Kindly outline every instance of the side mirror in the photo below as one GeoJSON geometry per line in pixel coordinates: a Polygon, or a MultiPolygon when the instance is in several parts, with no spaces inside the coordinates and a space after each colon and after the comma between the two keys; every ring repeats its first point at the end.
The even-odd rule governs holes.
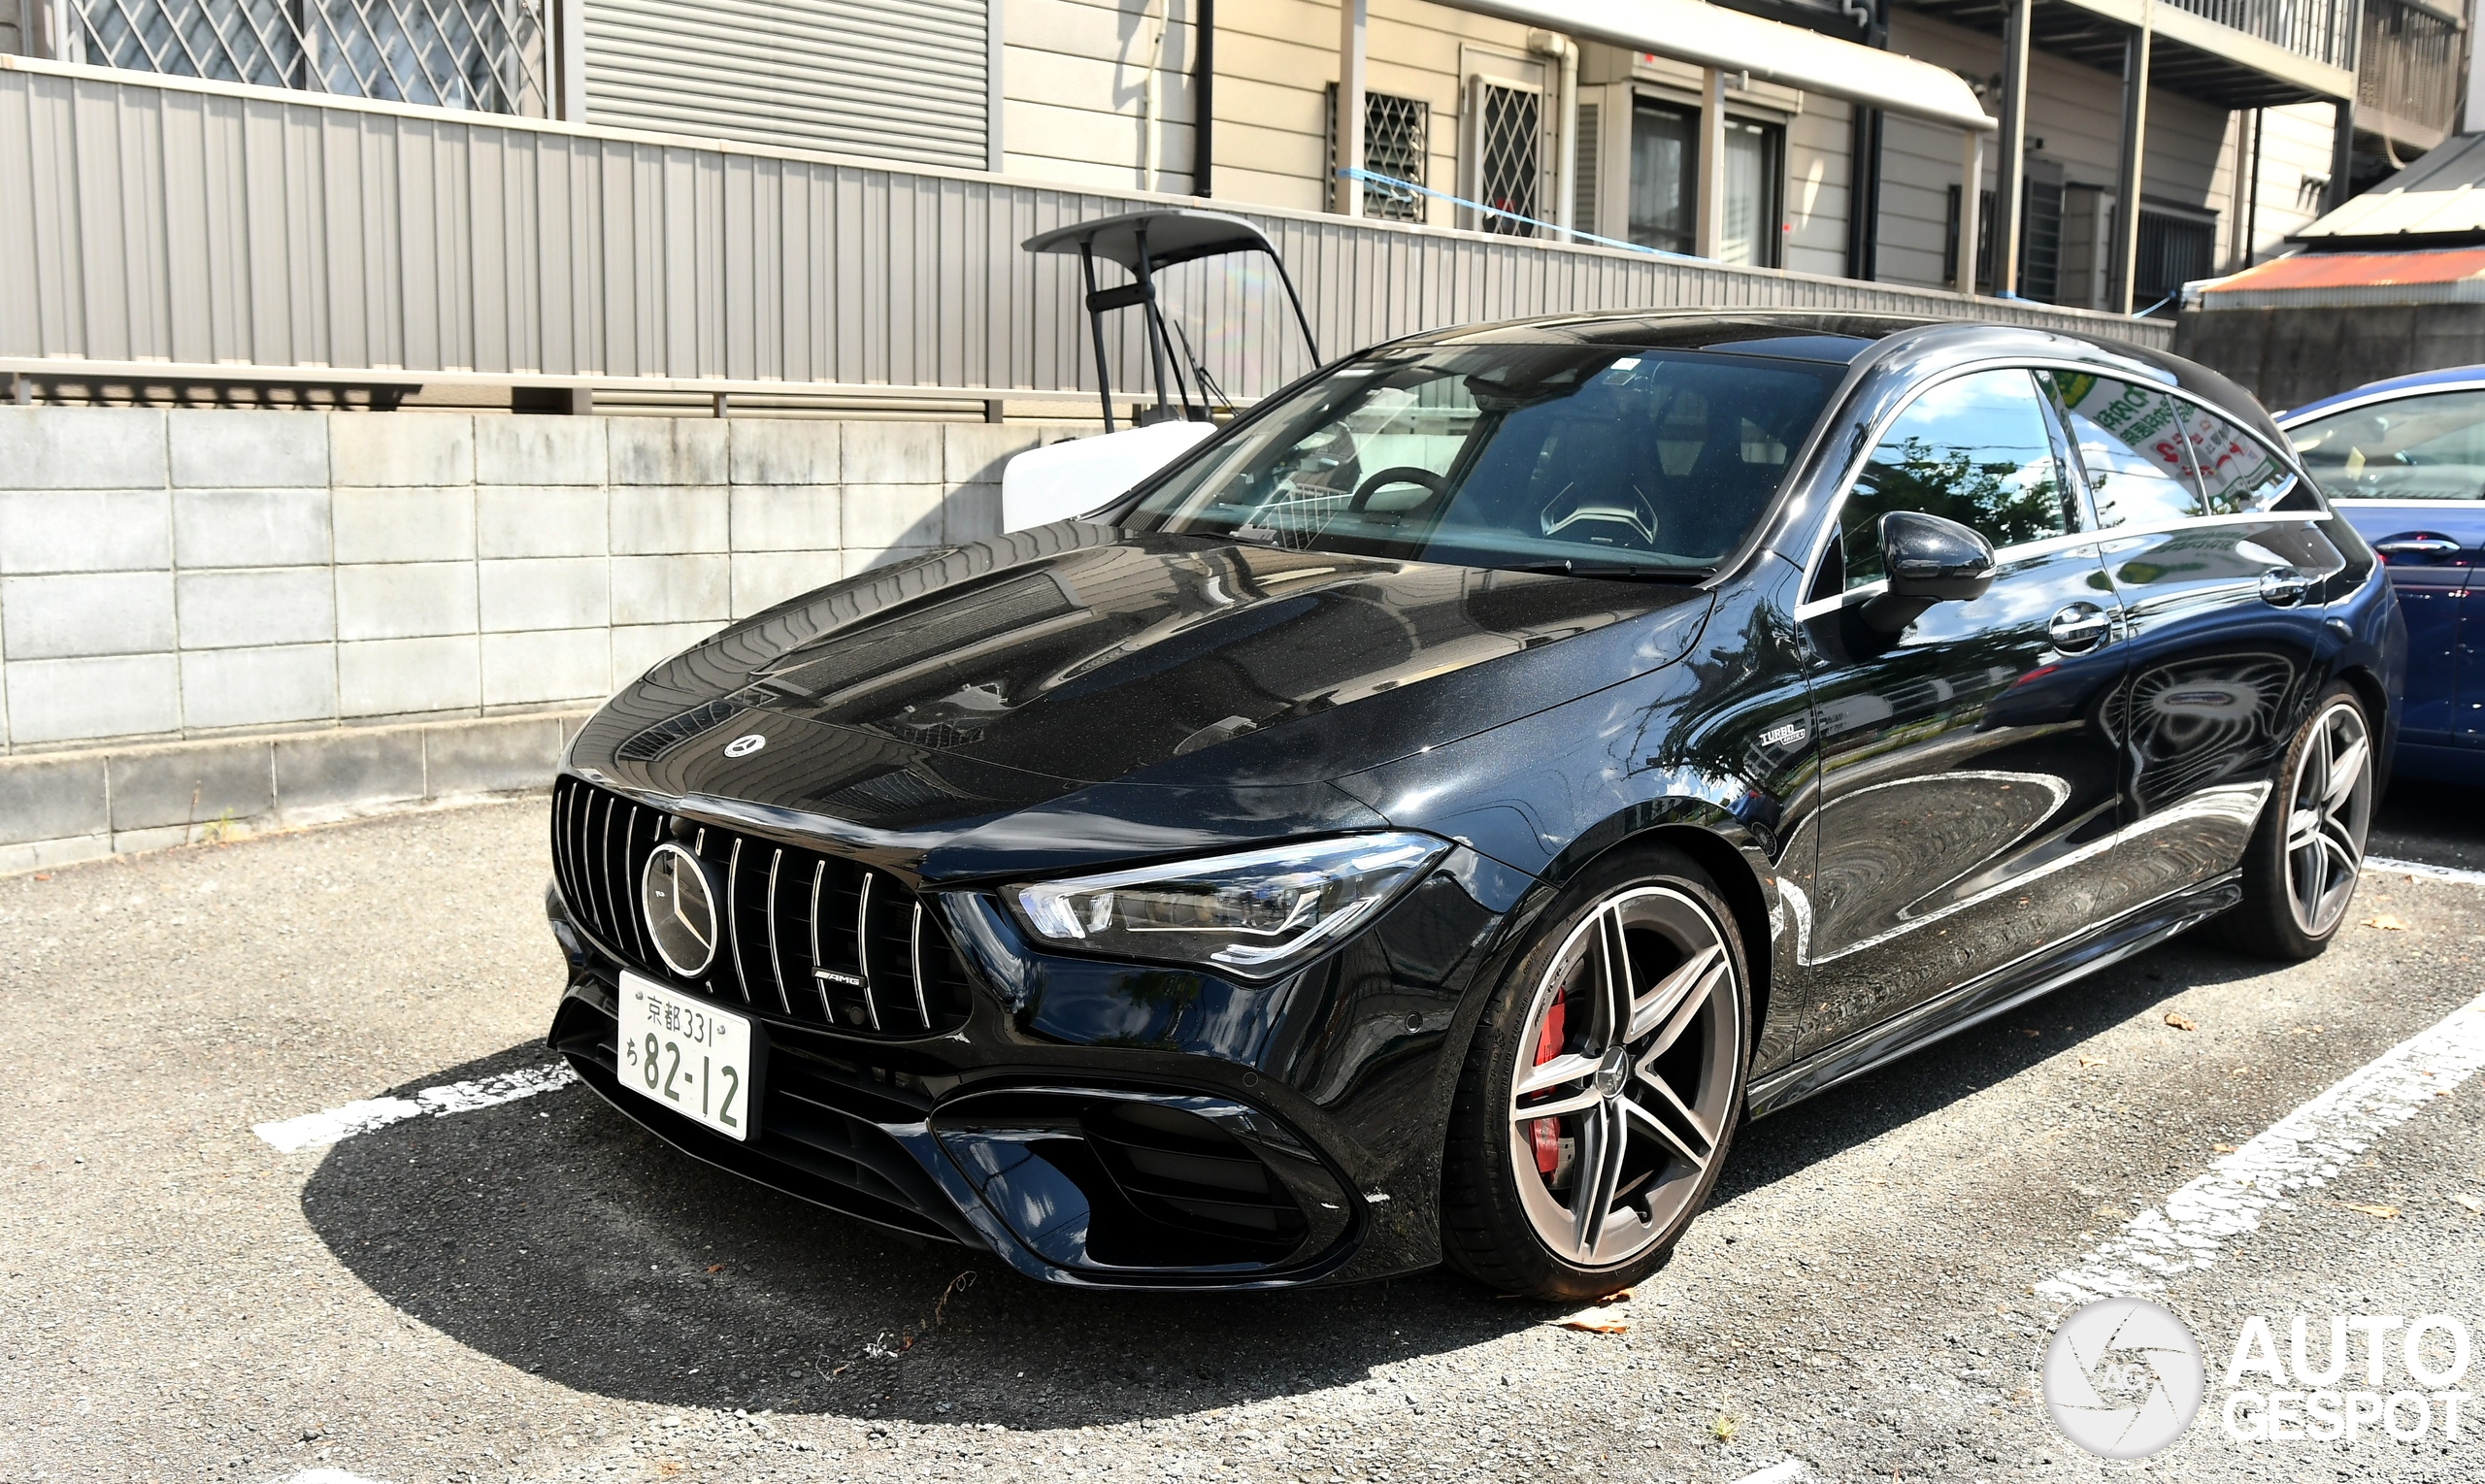
{"type": "Polygon", "coordinates": [[[1992,546],[1980,534],[1953,520],[1917,511],[1889,511],[1880,517],[1880,537],[1884,567],[1888,574],[1886,592],[1866,604],[1860,616],[1869,627],[1884,633],[1898,634],[1938,602],[1971,601],[1983,595],[1993,583],[1997,564],[1992,546]]]}

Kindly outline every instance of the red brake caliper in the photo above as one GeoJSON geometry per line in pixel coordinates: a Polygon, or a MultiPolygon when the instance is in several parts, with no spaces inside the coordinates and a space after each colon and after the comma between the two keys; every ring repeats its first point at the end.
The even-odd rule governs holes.
{"type": "MultiPolygon", "coordinates": [[[[1560,1056],[1565,1041],[1566,1005],[1567,991],[1558,989],[1542,1022],[1533,1065],[1541,1066],[1560,1056]]],[[[1559,1120],[1554,1118],[1536,1119],[1530,1125],[1535,1160],[1540,1172],[1550,1178],[1560,1168],[1559,1120]]]]}

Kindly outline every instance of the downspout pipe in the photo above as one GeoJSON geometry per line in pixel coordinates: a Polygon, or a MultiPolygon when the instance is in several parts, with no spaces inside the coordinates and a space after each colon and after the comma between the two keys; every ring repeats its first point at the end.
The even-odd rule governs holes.
{"type": "Polygon", "coordinates": [[[1580,49],[1572,38],[1558,33],[1539,31],[1530,33],[1530,50],[1559,62],[1558,111],[1560,139],[1556,153],[1556,182],[1552,218],[1563,242],[1574,242],[1574,202],[1578,153],[1577,80],[1580,49]]]}

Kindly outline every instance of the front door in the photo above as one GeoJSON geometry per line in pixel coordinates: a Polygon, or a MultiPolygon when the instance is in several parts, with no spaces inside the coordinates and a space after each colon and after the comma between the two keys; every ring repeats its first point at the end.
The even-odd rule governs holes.
{"type": "Polygon", "coordinates": [[[2054,418],[2028,370],[1978,371],[1932,385],[1891,424],[1844,502],[1803,613],[1818,657],[1812,679],[1821,766],[1817,879],[1805,952],[1822,988],[1806,1014],[1806,1050],[1826,1046],[2093,924],[2104,909],[2095,869],[2118,822],[2118,757],[2108,715],[2123,676],[2118,607],[2083,505],[2065,470],[2054,418]],[[1860,622],[1861,604],[1881,587],[1878,516],[1893,510],[1922,511],[1972,526],[1997,547],[1999,576],[1980,599],[1935,605],[1899,635],[1875,635],[1860,622]]]}

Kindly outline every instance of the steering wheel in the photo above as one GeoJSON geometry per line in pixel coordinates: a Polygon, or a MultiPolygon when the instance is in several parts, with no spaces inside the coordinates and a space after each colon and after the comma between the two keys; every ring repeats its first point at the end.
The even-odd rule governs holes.
{"type": "Polygon", "coordinates": [[[1361,512],[1374,493],[1380,488],[1397,483],[1414,483],[1429,489],[1435,499],[1444,496],[1450,488],[1446,477],[1418,466],[1394,466],[1377,472],[1361,482],[1346,507],[1348,512],[1361,512]]]}

